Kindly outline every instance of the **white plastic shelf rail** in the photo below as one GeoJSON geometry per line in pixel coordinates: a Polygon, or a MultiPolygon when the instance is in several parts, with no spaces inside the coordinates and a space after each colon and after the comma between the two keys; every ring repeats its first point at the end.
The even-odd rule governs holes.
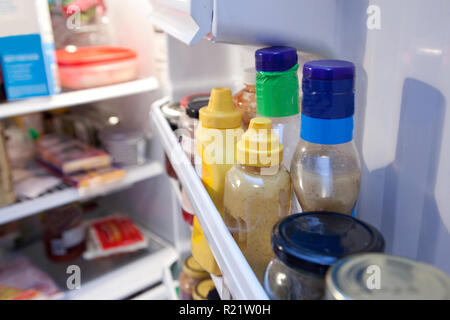
{"type": "Polygon", "coordinates": [[[224,223],[219,213],[216,209],[197,174],[192,166],[186,165],[189,161],[182,149],[175,135],[160,110],[160,106],[167,102],[168,98],[164,98],[153,103],[151,110],[150,116],[154,125],[155,132],[158,136],[173,167],[194,209],[200,224],[223,275],[223,282],[229,290],[234,299],[257,300],[259,299],[264,300],[268,298],[262,287],[224,223]]]}
{"type": "Polygon", "coordinates": [[[72,106],[85,104],[103,100],[121,97],[156,90],[158,87],[158,81],[153,77],[146,78],[118,84],[94,88],[88,89],[65,92],[53,96],[30,98],[9,102],[0,103],[0,118],[5,118],[30,113],[38,112],[72,106]]]}
{"type": "Polygon", "coordinates": [[[137,182],[157,176],[165,171],[158,162],[149,162],[142,165],[130,167],[126,168],[126,174],[125,178],[117,182],[97,188],[89,190],[89,192],[81,193],[75,187],[64,186],[60,187],[53,191],[31,200],[26,200],[1,208],[0,209],[0,225],[16,220],[53,208],[76,201],[80,201],[111,193],[117,191],[121,190],[130,186],[137,182]]]}

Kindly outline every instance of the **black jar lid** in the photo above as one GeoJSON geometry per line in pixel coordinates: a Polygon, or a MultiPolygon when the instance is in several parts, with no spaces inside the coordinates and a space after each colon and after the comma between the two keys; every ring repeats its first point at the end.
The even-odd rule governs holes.
{"type": "Polygon", "coordinates": [[[315,274],[324,275],[329,267],[343,257],[358,253],[375,252],[383,252],[385,243],[383,237],[379,231],[370,225],[350,216],[337,213],[325,212],[307,212],[309,213],[295,214],[287,217],[279,221],[274,227],[272,233],[272,247],[277,257],[287,265],[296,269],[301,269],[315,274]]]}
{"type": "Polygon", "coordinates": [[[203,107],[207,106],[209,102],[209,94],[201,94],[197,95],[194,95],[190,98],[186,107],[186,114],[191,118],[199,119],[199,110],[203,107]]]}

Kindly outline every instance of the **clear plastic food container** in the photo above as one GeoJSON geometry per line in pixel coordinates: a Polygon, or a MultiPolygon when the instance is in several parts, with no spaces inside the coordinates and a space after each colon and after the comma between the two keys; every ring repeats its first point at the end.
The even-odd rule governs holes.
{"type": "Polygon", "coordinates": [[[146,160],[147,142],[145,138],[145,134],[134,129],[117,126],[114,126],[103,129],[100,133],[100,137],[103,146],[110,155],[112,156],[114,163],[127,166],[138,165],[143,164],[146,160]]]}
{"type": "Polygon", "coordinates": [[[268,265],[264,279],[264,285],[268,295],[271,299],[290,300],[312,300],[323,299],[325,294],[325,275],[330,266],[342,258],[356,253],[379,252],[384,251],[384,238],[375,228],[359,220],[347,215],[327,212],[311,212],[302,214],[295,214],[285,218],[275,225],[272,232],[272,246],[276,257],[268,265]]]}
{"type": "Polygon", "coordinates": [[[134,80],[137,76],[137,54],[132,50],[118,47],[102,46],[81,47],[69,46],[64,49],[56,50],[61,85],[66,88],[73,89],[82,89],[114,84],[134,80]]]}

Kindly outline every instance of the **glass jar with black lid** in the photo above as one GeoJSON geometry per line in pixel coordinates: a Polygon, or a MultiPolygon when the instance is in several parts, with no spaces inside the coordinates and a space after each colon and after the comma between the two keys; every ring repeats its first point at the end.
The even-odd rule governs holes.
{"type": "Polygon", "coordinates": [[[199,110],[203,107],[207,106],[209,102],[209,94],[205,94],[196,94],[187,96],[182,99],[181,105],[185,108],[185,112],[181,113],[179,120],[179,128],[182,129],[180,142],[184,151],[189,158],[197,172],[201,177],[201,156],[196,153],[195,140],[195,132],[199,123],[199,110]]]}
{"type": "Polygon", "coordinates": [[[379,231],[370,225],[350,216],[337,213],[325,212],[308,212],[310,213],[295,214],[280,220],[274,227],[272,233],[272,247],[276,256],[268,265],[264,279],[264,285],[268,295],[271,299],[292,300],[308,300],[323,299],[325,292],[325,275],[330,266],[342,258],[353,254],[371,252],[383,252],[385,243],[383,237],[379,231]]]}

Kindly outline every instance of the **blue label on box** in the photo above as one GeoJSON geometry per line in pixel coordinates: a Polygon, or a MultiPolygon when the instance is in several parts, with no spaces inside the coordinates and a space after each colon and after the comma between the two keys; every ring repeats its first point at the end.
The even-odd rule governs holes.
{"type": "Polygon", "coordinates": [[[0,59],[4,85],[7,99],[11,100],[35,96],[49,95],[50,93],[46,67],[40,34],[32,34],[30,35],[24,35],[4,37],[0,38],[0,59]]]}

